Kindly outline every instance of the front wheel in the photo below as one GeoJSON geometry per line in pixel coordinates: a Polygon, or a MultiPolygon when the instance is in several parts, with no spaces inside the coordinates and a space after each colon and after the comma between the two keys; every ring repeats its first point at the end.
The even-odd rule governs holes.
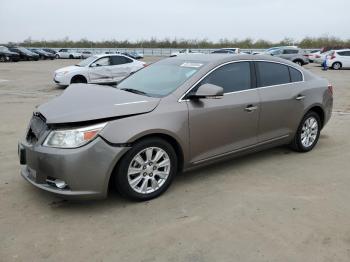
{"type": "Polygon", "coordinates": [[[312,150],[317,143],[320,135],[321,123],[320,118],[318,114],[312,111],[310,111],[305,115],[300,124],[291,145],[294,150],[300,152],[307,152],[312,150]]]}
{"type": "Polygon", "coordinates": [[[121,160],[116,170],[115,179],[116,186],[121,195],[134,200],[142,201],[149,200],[158,196],[167,190],[173,178],[177,172],[177,156],[172,146],[165,140],[157,138],[148,138],[137,143],[131,148],[121,160]]]}
{"type": "Polygon", "coordinates": [[[5,56],[0,56],[0,62],[6,62],[7,60],[5,56]]]}
{"type": "Polygon", "coordinates": [[[336,63],[333,63],[332,67],[334,70],[338,70],[341,69],[342,65],[338,62],[334,62],[336,63]]]}

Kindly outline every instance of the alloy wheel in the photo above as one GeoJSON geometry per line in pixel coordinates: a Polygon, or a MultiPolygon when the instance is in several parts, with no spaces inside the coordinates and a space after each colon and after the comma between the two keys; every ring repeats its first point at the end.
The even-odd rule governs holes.
{"type": "Polygon", "coordinates": [[[316,119],[312,116],[310,116],[310,117],[306,119],[302,127],[301,134],[300,139],[301,137],[301,142],[304,147],[307,148],[311,147],[315,142],[317,138],[318,132],[318,123],[316,119]]]}
{"type": "Polygon", "coordinates": [[[128,182],[130,186],[135,192],[143,194],[149,194],[154,192],[160,189],[164,184],[169,176],[171,169],[171,162],[168,154],[162,149],[158,147],[149,147],[144,149],[135,155],[131,161],[128,169],[127,176],[128,182]]]}

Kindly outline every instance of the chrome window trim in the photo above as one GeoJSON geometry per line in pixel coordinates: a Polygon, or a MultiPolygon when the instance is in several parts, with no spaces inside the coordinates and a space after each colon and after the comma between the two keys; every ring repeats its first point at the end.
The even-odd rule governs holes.
{"type": "Polygon", "coordinates": [[[189,99],[182,100],[199,82],[200,82],[206,77],[214,71],[225,65],[234,63],[243,62],[267,62],[279,64],[294,68],[300,72],[302,76],[302,81],[298,81],[281,84],[252,88],[249,89],[236,91],[224,93],[224,95],[227,95],[249,91],[260,89],[268,88],[278,86],[283,86],[292,84],[296,83],[305,82],[305,80],[304,73],[299,69],[291,65],[282,62],[265,60],[252,60],[246,59],[248,60],[239,60],[226,62],[217,66],[209,71],[191,86],[178,100],[178,102],[189,101],[189,99]]]}

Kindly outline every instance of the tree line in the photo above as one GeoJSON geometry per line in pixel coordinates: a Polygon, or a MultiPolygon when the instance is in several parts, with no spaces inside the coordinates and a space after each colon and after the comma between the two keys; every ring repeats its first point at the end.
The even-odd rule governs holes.
{"type": "Polygon", "coordinates": [[[151,38],[147,40],[140,40],[136,41],[122,40],[92,41],[87,39],[83,39],[76,41],[71,40],[67,37],[60,40],[52,40],[48,41],[42,40],[33,40],[30,38],[18,43],[9,43],[23,46],[38,47],[65,48],[63,47],[72,48],[175,48],[206,48],[210,49],[228,47],[239,47],[245,49],[259,49],[268,48],[274,46],[283,46],[296,45],[302,48],[307,48],[305,49],[327,47],[350,48],[350,39],[344,40],[336,37],[326,36],[321,37],[306,37],[300,41],[296,41],[290,38],[286,38],[280,41],[276,42],[261,39],[259,40],[254,40],[250,38],[241,40],[237,39],[221,39],[215,42],[204,39],[199,40],[193,39],[169,39],[167,38],[163,39],[151,38]]]}

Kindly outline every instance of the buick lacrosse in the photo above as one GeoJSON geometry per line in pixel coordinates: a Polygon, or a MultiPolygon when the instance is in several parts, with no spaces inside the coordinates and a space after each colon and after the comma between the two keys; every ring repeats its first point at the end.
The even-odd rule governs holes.
{"type": "Polygon", "coordinates": [[[250,55],[206,55],[202,54],[164,59],[147,67],[128,77],[116,87],[85,84],[73,84],[58,97],[42,105],[34,112],[25,135],[18,147],[21,166],[21,175],[34,186],[65,197],[96,198],[106,197],[110,185],[114,184],[123,196],[136,200],[147,200],[155,197],[166,191],[177,173],[217,161],[280,145],[289,145],[296,151],[307,152],[313,149],[319,138],[320,132],[330,118],[333,104],[332,86],[325,80],[291,62],[270,56],[250,55]]]}

